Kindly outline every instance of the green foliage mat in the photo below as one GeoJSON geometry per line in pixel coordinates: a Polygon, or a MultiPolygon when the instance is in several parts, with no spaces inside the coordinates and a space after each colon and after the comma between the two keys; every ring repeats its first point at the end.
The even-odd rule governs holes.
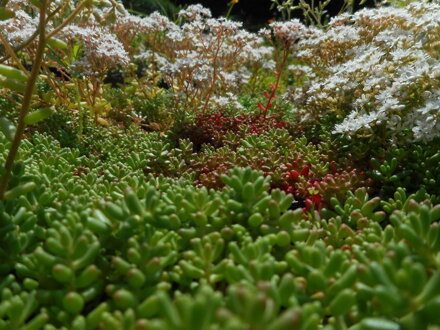
{"type": "MultiPolygon", "coordinates": [[[[369,196],[364,187],[348,193],[346,200],[332,199],[329,207],[317,213],[292,208],[293,197],[277,189],[270,190],[270,177],[251,169],[236,168],[221,177],[226,187],[219,190],[194,187],[191,175],[177,179],[145,175],[146,157],[160,145],[160,136],[134,133],[96,144],[97,150],[82,156],[77,149],[61,148],[53,138],[36,133],[21,145],[20,158],[26,160],[16,164],[11,184],[19,187],[31,181],[36,183],[36,188],[0,204],[0,329],[320,329],[422,329],[439,323],[440,293],[440,205],[434,206],[432,197],[422,190],[409,196],[401,187],[387,200],[369,196]]],[[[6,155],[8,144],[3,137],[0,144],[2,158],[6,155]]]]}

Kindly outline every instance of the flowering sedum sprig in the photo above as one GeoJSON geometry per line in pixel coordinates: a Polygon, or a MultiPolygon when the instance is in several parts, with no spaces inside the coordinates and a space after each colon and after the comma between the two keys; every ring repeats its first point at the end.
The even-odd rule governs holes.
{"type": "Polygon", "coordinates": [[[275,83],[270,85],[270,92],[265,91],[264,95],[267,100],[265,105],[259,102],[257,104],[264,118],[266,117],[268,111],[273,105],[272,101],[277,97],[276,93],[280,86],[282,74],[285,69],[291,52],[296,50],[295,44],[302,38],[305,36],[306,27],[296,19],[285,22],[274,22],[270,24],[270,29],[262,29],[259,33],[265,37],[273,46],[275,51],[275,63],[276,68],[274,73],[276,77],[275,83]]]}
{"type": "Polygon", "coordinates": [[[439,87],[438,74],[439,67],[438,56],[435,50],[437,39],[436,14],[440,9],[439,4],[426,4],[416,3],[404,8],[385,7],[360,11],[353,15],[342,15],[332,20],[327,31],[311,29],[309,37],[301,41],[299,45],[303,50],[297,56],[314,74],[307,76],[311,79],[301,88],[292,89],[286,96],[294,102],[297,108],[296,112],[303,122],[316,120],[329,113],[334,112],[343,120],[335,127],[333,132],[370,137],[377,135],[381,138],[396,142],[406,140],[428,141],[440,135],[440,122],[438,118],[437,91],[439,87]]]}

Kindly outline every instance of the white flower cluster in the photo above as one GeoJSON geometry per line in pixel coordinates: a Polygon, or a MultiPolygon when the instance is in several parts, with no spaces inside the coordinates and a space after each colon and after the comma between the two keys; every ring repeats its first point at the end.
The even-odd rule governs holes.
{"type": "Polygon", "coordinates": [[[131,49],[133,42],[135,38],[149,38],[151,42],[157,35],[165,32],[178,30],[178,26],[172,22],[166,17],[156,12],[146,17],[142,17],[129,14],[128,12],[124,12],[124,14],[117,17],[115,23],[110,26],[111,32],[115,34],[124,45],[127,50],[134,53],[137,50],[131,49]]]}
{"type": "Polygon", "coordinates": [[[210,102],[211,107],[216,109],[218,110],[222,110],[230,108],[237,109],[243,109],[243,107],[237,99],[236,95],[230,92],[229,92],[224,95],[226,96],[215,96],[211,98],[210,102]]]}
{"type": "Polygon", "coordinates": [[[109,31],[105,27],[97,26],[89,26],[83,27],[75,25],[70,25],[64,29],[62,35],[65,39],[73,41],[80,41],[83,46],[83,57],[78,61],[74,63],[74,67],[76,70],[84,75],[91,76],[99,76],[103,74],[106,74],[107,70],[118,65],[127,65],[130,59],[122,43],[109,31]]]}
{"type": "MultiPolygon", "coordinates": [[[[114,66],[125,66],[135,59],[142,59],[149,65],[148,70],[159,72],[171,88],[171,92],[178,98],[185,98],[184,102],[196,108],[214,104],[221,105],[227,102],[233,105],[231,93],[238,93],[260,69],[274,69],[276,64],[272,60],[273,48],[263,44],[265,38],[242,29],[242,23],[229,20],[225,18],[212,18],[210,10],[199,5],[192,5],[178,14],[182,24],[178,25],[156,12],[144,17],[132,15],[120,5],[104,1],[101,6],[88,8],[72,22],[63,28],[57,36],[68,42],[71,47],[77,44],[81,45],[80,52],[76,53],[77,59],[70,68],[81,75],[100,79],[114,66]]],[[[28,39],[37,30],[38,18],[32,17],[29,13],[35,13],[27,0],[10,0],[10,4],[16,12],[16,17],[0,22],[0,28],[11,44],[15,45],[28,39]]],[[[286,24],[273,24],[275,35],[293,41],[298,39],[302,25],[295,20],[286,24]]],[[[53,27],[48,25],[47,32],[53,31],[53,27]]],[[[75,7],[73,1],[70,6],[75,7]]]]}
{"type": "MultiPolygon", "coordinates": [[[[292,44],[296,42],[305,36],[309,29],[297,19],[293,19],[286,22],[274,22],[269,25],[276,39],[284,41],[292,44]]],[[[267,35],[268,31],[264,28],[260,33],[267,35]]]]}
{"type": "Polygon", "coordinates": [[[327,31],[316,30],[298,44],[303,50],[296,55],[309,68],[303,71],[309,80],[305,87],[293,89],[285,95],[295,103],[297,115],[306,120],[316,120],[332,111],[345,119],[335,127],[334,133],[354,134],[356,132],[369,133],[376,125],[385,125],[392,141],[407,139],[426,141],[440,136],[440,109],[439,92],[440,54],[438,48],[440,41],[440,4],[414,3],[405,8],[386,7],[362,10],[353,15],[344,15],[332,21],[327,31]]]}
{"type": "MultiPolygon", "coordinates": [[[[22,10],[16,10],[15,13],[15,17],[4,21],[0,21],[0,30],[4,35],[8,41],[11,45],[15,46],[29,39],[33,35],[37,28],[38,22],[38,17],[32,18],[29,14],[22,10]]],[[[14,7],[18,4],[13,3],[14,7]]]]}
{"type": "Polygon", "coordinates": [[[180,10],[178,14],[179,17],[183,18],[188,21],[199,21],[204,18],[208,18],[212,17],[211,11],[207,8],[206,8],[199,4],[194,4],[196,5],[191,5],[187,7],[187,9],[180,10]]]}
{"type": "Polygon", "coordinates": [[[168,27],[161,36],[161,45],[154,44],[154,40],[145,39],[146,52],[138,56],[145,59],[149,54],[154,62],[161,63],[158,68],[177,96],[185,95],[189,100],[195,97],[200,100],[199,107],[209,103],[209,99],[223,100],[230,99],[229,93],[237,93],[243,85],[247,83],[251,77],[251,68],[260,67],[272,56],[272,48],[263,45],[264,39],[256,34],[243,30],[242,23],[222,18],[215,19],[211,17],[210,11],[199,5],[193,5],[179,12],[179,16],[187,21],[180,26],[168,27]],[[155,47],[155,53],[151,52],[151,47],[155,47]]]}
{"type": "MultiPolygon", "coordinates": [[[[100,17],[108,17],[112,12],[112,8],[106,10],[102,9],[94,8],[93,15],[80,15],[77,20],[66,26],[57,36],[73,45],[75,43],[80,43],[82,46],[81,58],[74,63],[72,68],[84,75],[91,76],[101,76],[114,66],[128,64],[130,60],[129,55],[125,49],[123,44],[117,34],[112,29],[113,24],[103,24],[99,21],[100,17]]],[[[17,46],[29,40],[34,35],[37,30],[39,18],[37,13],[27,0],[13,0],[8,2],[7,7],[14,10],[15,17],[0,22],[0,29],[8,41],[13,46],[17,46]]],[[[45,27],[48,33],[54,29],[52,21],[45,27]]],[[[116,15],[121,16],[127,12],[119,7],[116,15]]],[[[34,41],[27,49],[32,52],[38,38],[34,41]]],[[[64,2],[73,8],[77,5],[73,2],[68,1],[64,2]]]]}

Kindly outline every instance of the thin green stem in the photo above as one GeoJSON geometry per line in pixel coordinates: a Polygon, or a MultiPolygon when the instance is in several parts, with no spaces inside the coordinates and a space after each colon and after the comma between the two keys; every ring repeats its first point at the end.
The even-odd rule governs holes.
{"type": "Polygon", "coordinates": [[[225,17],[228,18],[229,18],[233,8],[237,2],[232,1],[229,3],[229,7],[225,17]]]}

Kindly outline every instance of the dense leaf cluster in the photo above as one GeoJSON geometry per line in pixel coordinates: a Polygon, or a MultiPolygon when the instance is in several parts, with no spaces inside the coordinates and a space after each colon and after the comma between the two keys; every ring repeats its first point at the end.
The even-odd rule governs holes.
{"type": "MultiPolygon", "coordinates": [[[[157,135],[126,131],[124,138],[112,138],[96,142],[95,151],[81,156],[78,149],[60,147],[53,138],[36,133],[22,144],[20,151],[22,161],[15,164],[12,182],[20,187],[31,181],[37,184],[28,192],[21,192],[1,205],[0,231],[1,275],[0,329],[221,329],[293,329],[343,329],[406,329],[437,324],[440,293],[439,253],[440,249],[440,205],[434,206],[435,198],[422,190],[410,195],[399,187],[392,198],[370,197],[365,188],[359,188],[342,199],[331,198],[328,205],[319,212],[293,208],[293,196],[271,186],[272,177],[250,168],[235,168],[220,176],[225,186],[216,190],[193,186],[191,175],[172,178],[148,174],[153,168],[161,142],[157,135]]],[[[183,149],[167,150],[162,141],[162,163],[167,164],[174,158],[168,155],[183,149]]],[[[2,137],[1,148],[4,157],[8,143],[2,137]]],[[[308,146],[300,140],[292,142],[300,148],[308,146]]],[[[242,141],[249,143],[260,136],[252,136],[242,141]]],[[[192,156],[193,150],[187,146],[187,152],[192,156]]],[[[310,144],[310,156],[315,152],[310,144]]]]}

